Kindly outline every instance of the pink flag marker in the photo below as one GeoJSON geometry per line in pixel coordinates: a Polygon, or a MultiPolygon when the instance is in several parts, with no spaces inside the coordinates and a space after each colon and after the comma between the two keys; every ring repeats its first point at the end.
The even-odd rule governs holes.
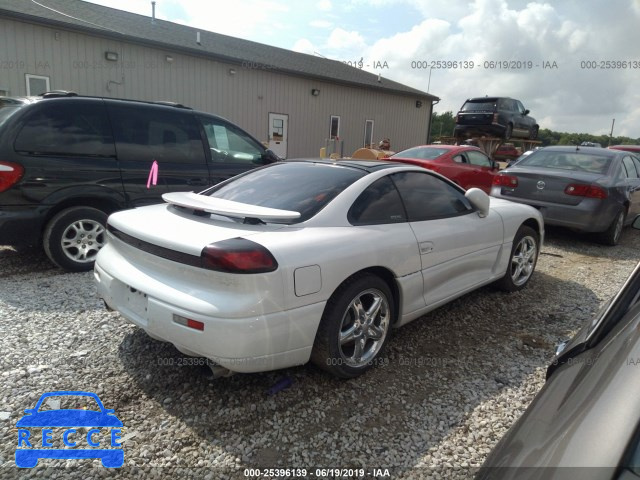
{"type": "Polygon", "coordinates": [[[147,189],[149,189],[151,184],[156,185],[157,185],[158,168],[158,164],[156,160],[154,160],[151,167],[147,183],[147,189]]]}

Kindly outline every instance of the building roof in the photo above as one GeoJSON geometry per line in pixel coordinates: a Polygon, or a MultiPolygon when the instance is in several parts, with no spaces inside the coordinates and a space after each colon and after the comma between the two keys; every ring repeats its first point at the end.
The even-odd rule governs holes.
{"type": "Polygon", "coordinates": [[[182,25],[171,22],[131,13],[78,0],[0,0],[0,15],[34,23],[75,30],[191,54],[208,57],[221,61],[241,65],[246,61],[283,73],[324,80],[329,82],[374,89],[383,92],[412,96],[434,101],[439,99],[435,96],[382,77],[379,83],[379,76],[338,61],[301,53],[182,25]],[[196,43],[199,31],[200,44],[196,43]]]}

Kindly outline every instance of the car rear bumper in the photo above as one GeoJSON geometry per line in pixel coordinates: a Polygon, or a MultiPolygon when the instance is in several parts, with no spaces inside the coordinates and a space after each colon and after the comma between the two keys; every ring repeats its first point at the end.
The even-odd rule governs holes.
{"type": "Polygon", "coordinates": [[[13,206],[9,207],[4,207],[0,206],[0,245],[9,245],[24,246],[35,245],[39,243],[43,221],[45,214],[41,208],[36,208],[32,206],[17,207],[13,206]]]}
{"type": "Polygon", "coordinates": [[[501,187],[493,187],[491,191],[491,196],[529,205],[533,206],[540,211],[544,219],[545,224],[565,227],[577,229],[586,232],[603,232],[610,226],[620,206],[612,202],[589,198],[583,199],[579,204],[574,206],[568,205],[561,205],[553,203],[536,201],[508,196],[501,195],[501,187]]]}
{"type": "Polygon", "coordinates": [[[235,372],[255,372],[279,369],[304,364],[309,360],[318,325],[325,307],[325,301],[288,310],[265,312],[259,310],[260,301],[256,292],[253,312],[249,311],[243,316],[238,316],[236,312],[225,312],[225,305],[215,305],[203,299],[196,290],[187,291],[178,284],[177,288],[161,283],[131,263],[115,261],[113,257],[118,255],[107,246],[99,253],[94,272],[99,295],[109,308],[116,310],[129,321],[142,328],[153,338],[169,342],[186,355],[206,357],[216,364],[235,372]],[[200,330],[185,326],[183,318],[202,322],[204,328],[200,330]]]}

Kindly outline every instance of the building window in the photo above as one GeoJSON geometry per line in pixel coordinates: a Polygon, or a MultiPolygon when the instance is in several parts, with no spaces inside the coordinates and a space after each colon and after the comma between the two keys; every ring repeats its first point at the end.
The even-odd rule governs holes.
{"type": "Polygon", "coordinates": [[[330,139],[335,139],[339,137],[340,116],[333,116],[332,114],[330,121],[330,139]]]}
{"type": "Polygon", "coordinates": [[[374,121],[372,120],[366,120],[365,122],[364,139],[364,147],[367,148],[373,148],[373,133],[374,121]]]}
{"type": "Polygon", "coordinates": [[[10,93],[8,89],[0,89],[0,96],[9,96],[9,92],[10,93]]]}
{"type": "Polygon", "coordinates": [[[27,96],[35,96],[40,95],[50,90],[49,76],[43,76],[28,74],[26,74],[26,84],[27,96]]]}

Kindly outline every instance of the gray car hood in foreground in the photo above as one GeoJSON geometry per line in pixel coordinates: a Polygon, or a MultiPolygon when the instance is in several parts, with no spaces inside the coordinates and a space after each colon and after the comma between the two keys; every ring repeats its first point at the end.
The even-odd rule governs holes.
{"type": "Polygon", "coordinates": [[[640,305],[636,304],[598,345],[569,360],[554,372],[525,413],[507,433],[489,456],[477,476],[476,480],[501,479],[536,480],[571,479],[582,480],[612,478],[636,429],[640,410],[640,305]]]}

